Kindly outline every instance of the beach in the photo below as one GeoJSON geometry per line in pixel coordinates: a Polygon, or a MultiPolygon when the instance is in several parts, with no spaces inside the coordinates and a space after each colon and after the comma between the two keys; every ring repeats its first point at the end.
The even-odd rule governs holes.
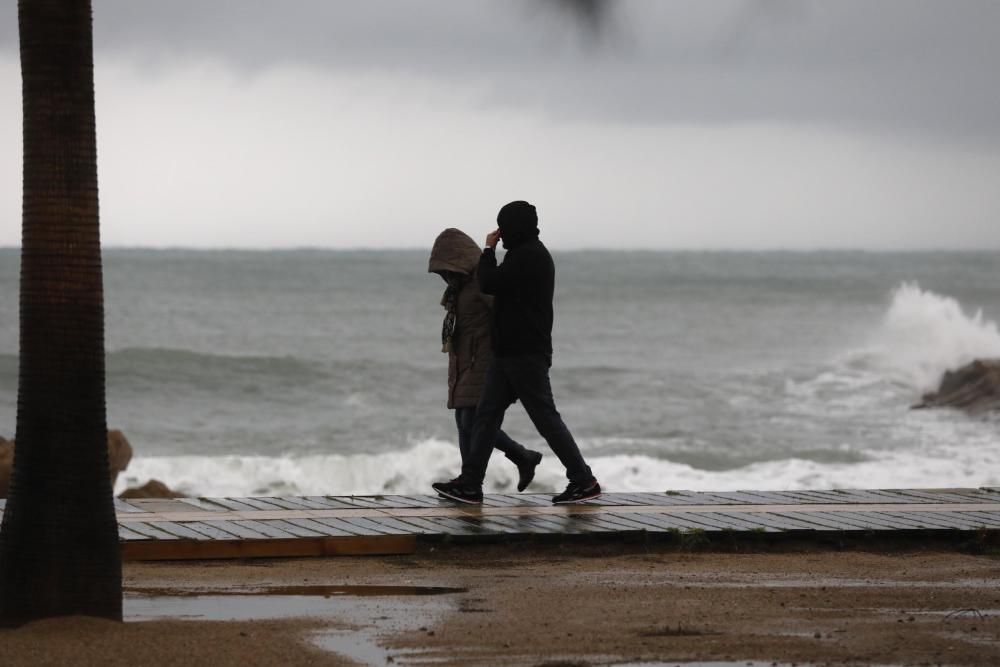
{"type": "Polygon", "coordinates": [[[515,543],[485,546],[453,545],[425,546],[410,556],[125,564],[126,624],[86,619],[55,619],[0,633],[6,665],[106,664],[316,665],[391,664],[491,665],[650,665],[713,661],[739,664],[984,665],[1000,662],[1000,597],[994,584],[1000,575],[1000,558],[917,546],[841,550],[803,546],[772,552],[687,551],[655,544],[600,544],[546,545],[515,543]]]}

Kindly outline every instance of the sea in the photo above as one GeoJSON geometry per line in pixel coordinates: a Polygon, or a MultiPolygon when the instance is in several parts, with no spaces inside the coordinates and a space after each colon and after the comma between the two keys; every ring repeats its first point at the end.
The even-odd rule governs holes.
{"type": "MultiPolygon", "coordinates": [[[[935,388],[943,372],[978,357],[1000,357],[1000,252],[675,252],[555,251],[556,273],[553,384],[557,405],[604,489],[611,491],[953,487],[1000,486],[1000,418],[946,410],[912,410],[923,393],[935,388]]],[[[431,482],[452,478],[459,470],[456,428],[446,404],[446,357],[440,349],[442,279],[427,272],[427,250],[308,250],[262,251],[105,249],[108,422],[133,444],[134,457],[115,490],[155,478],[188,495],[428,494],[431,482]]],[[[0,436],[13,437],[16,417],[19,251],[5,248],[0,251],[0,436]]],[[[513,405],[503,427],[513,438],[546,454],[531,491],[558,491],[566,484],[563,471],[518,404],[513,405]]],[[[486,491],[511,492],[517,472],[501,455],[492,458],[486,491]]]]}

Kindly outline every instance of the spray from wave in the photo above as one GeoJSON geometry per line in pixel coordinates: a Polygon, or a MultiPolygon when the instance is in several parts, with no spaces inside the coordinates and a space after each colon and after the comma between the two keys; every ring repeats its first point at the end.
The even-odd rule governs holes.
{"type": "MultiPolygon", "coordinates": [[[[428,440],[403,451],[377,455],[288,457],[139,457],[119,479],[116,493],[154,477],[188,495],[229,496],[428,494],[432,482],[451,478],[459,465],[456,445],[438,440],[428,440]]],[[[859,463],[826,463],[796,458],[762,462],[726,471],[709,471],[644,455],[597,456],[589,459],[607,492],[643,492],[676,489],[700,490],[874,488],[1000,486],[1000,453],[982,443],[976,447],[934,447],[930,452],[881,452],[859,463]]],[[[529,491],[543,493],[560,491],[566,483],[561,466],[550,454],[543,462],[529,491]]],[[[487,492],[513,493],[516,477],[514,467],[498,456],[491,466],[484,487],[487,492]]]]}
{"type": "Polygon", "coordinates": [[[976,358],[1000,356],[1000,332],[996,323],[985,318],[981,309],[968,315],[957,299],[921,289],[917,283],[903,283],[893,291],[891,303],[879,328],[866,348],[851,356],[851,365],[872,371],[890,381],[921,392],[935,389],[944,371],[966,364],[976,358]]]}

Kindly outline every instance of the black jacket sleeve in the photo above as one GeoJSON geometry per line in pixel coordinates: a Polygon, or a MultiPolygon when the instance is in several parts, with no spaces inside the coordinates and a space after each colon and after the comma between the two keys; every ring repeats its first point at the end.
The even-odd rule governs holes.
{"type": "Polygon", "coordinates": [[[486,248],[483,252],[480,258],[477,272],[480,291],[485,294],[496,295],[500,290],[500,284],[502,280],[502,267],[497,266],[495,251],[490,248],[486,248]]]}

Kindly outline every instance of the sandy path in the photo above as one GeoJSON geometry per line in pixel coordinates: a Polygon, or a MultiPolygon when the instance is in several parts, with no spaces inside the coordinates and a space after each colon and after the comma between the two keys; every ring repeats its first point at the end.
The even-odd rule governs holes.
{"type": "MultiPolygon", "coordinates": [[[[446,665],[606,665],[638,661],[745,660],[822,663],[1000,665],[1000,558],[941,552],[867,553],[859,551],[779,554],[688,553],[632,546],[540,547],[501,545],[489,547],[450,547],[402,557],[127,565],[127,605],[134,613],[145,594],[233,591],[247,587],[298,587],[297,592],[320,591],[307,600],[318,618],[228,622],[163,621],[116,624],[77,619],[42,622],[17,631],[0,630],[3,664],[305,665],[350,664],[348,658],[318,649],[311,639],[324,632],[360,662],[406,664],[431,659],[446,665]],[[467,590],[440,595],[344,596],[317,586],[448,586],[467,590]],[[364,638],[368,646],[345,645],[337,639],[364,638]]],[[[252,611],[248,600],[230,596],[217,609],[252,611]]],[[[296,614],[301,598],[272,598],[285,613],[296,614]]]]}

